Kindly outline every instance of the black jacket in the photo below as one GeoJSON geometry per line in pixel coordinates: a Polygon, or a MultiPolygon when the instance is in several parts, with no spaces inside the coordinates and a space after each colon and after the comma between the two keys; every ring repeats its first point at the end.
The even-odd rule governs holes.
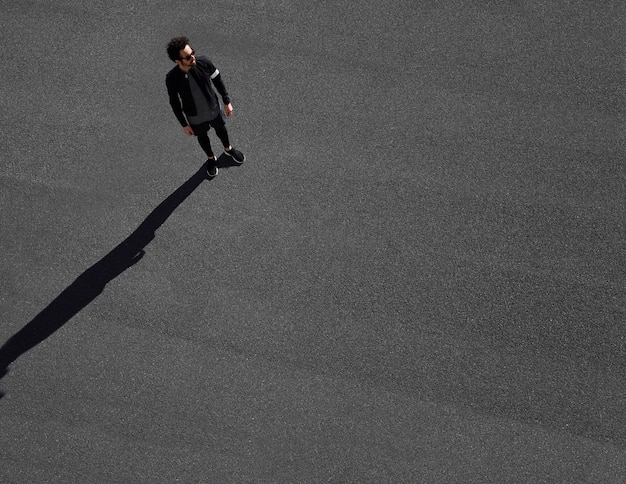
{"type": "Polygon", "coordinates": [[[189,124],[184,114],[192,116],[197,115],[197,110],[189,86],[188,75],[192,75],[207,98],[210,106],[215,107],[219,102],[216,94],[213,89],[212,84],[214,85],[221,96],[224,104],[230,104],[230,99],[219,72],[212,62],[206,56],[200,56],[196,58],[196,65],[191,68],[188,74],[184,72],[177,66],[170,70],[166,76],[166,85],[170,103],[175,115],[183,127],[189,124]]]}

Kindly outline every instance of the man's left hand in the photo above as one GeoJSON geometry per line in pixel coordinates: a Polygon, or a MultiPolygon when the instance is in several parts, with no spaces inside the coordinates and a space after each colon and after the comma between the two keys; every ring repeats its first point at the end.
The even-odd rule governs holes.
{"type": "Polygon", "coordinates": [[[231,103],[230,103],[226,105],[225,104],[224,109],[226,116],[231,116],[231,115],[233,111],[233,107],[231,103]]]}

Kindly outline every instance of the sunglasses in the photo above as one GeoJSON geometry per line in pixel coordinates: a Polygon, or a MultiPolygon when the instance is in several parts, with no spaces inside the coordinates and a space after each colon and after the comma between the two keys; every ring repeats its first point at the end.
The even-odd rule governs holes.
{"type": "Polygon", "coordinates": [[[195,57],[195,52],[192,48],[191,54],[188,55],[184,57],[181,57],[181,60],[189,61],[191,60],[194,55],[195,57]]]}

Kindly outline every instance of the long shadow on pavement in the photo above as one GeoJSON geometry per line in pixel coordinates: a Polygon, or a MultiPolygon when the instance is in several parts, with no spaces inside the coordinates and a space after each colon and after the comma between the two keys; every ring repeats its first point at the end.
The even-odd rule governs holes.
{"type": "MultiPolygon", "coordinates": [[[[133,233],[101,259],[80,275],[31,321],[9,339],[0,349],[0,379],[7,374],[9,365],[19,357],[49,337],[102,293],[106,284],[139,261],[145,253],[144,248],[154,239],[156,230],[163,224],[176,209],[206,178],[206,169],[203,165],[199,170],[156,207],[137,228],[133,233]]],[[[0,390],[0,399],[4,395],[0,390]]]]}

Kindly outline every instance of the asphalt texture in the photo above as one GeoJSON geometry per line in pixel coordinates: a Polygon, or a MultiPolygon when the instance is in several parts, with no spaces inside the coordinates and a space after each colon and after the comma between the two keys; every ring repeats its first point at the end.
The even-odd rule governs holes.
{"type": "Polygon", "coordinates": [[[0,483],[170,483],[174,482],[357,483],[626,483],[625,213],[626,9],[624,2],[386,1],[134,1],[82,2],[56,1],[1,2],[0,163],[0,366],[9,368],[0,381],[0,483]],[[200,147],[183,133],[168,105],[164,77],[173,65],[164,52],[168,39],[186,34],[197,52],[209,56],[220,69],[236,110],[228,122],[232,144],[246,154],[246,163],[234,167],[222,156],[219,176],[206,180],[200,147]]]}

